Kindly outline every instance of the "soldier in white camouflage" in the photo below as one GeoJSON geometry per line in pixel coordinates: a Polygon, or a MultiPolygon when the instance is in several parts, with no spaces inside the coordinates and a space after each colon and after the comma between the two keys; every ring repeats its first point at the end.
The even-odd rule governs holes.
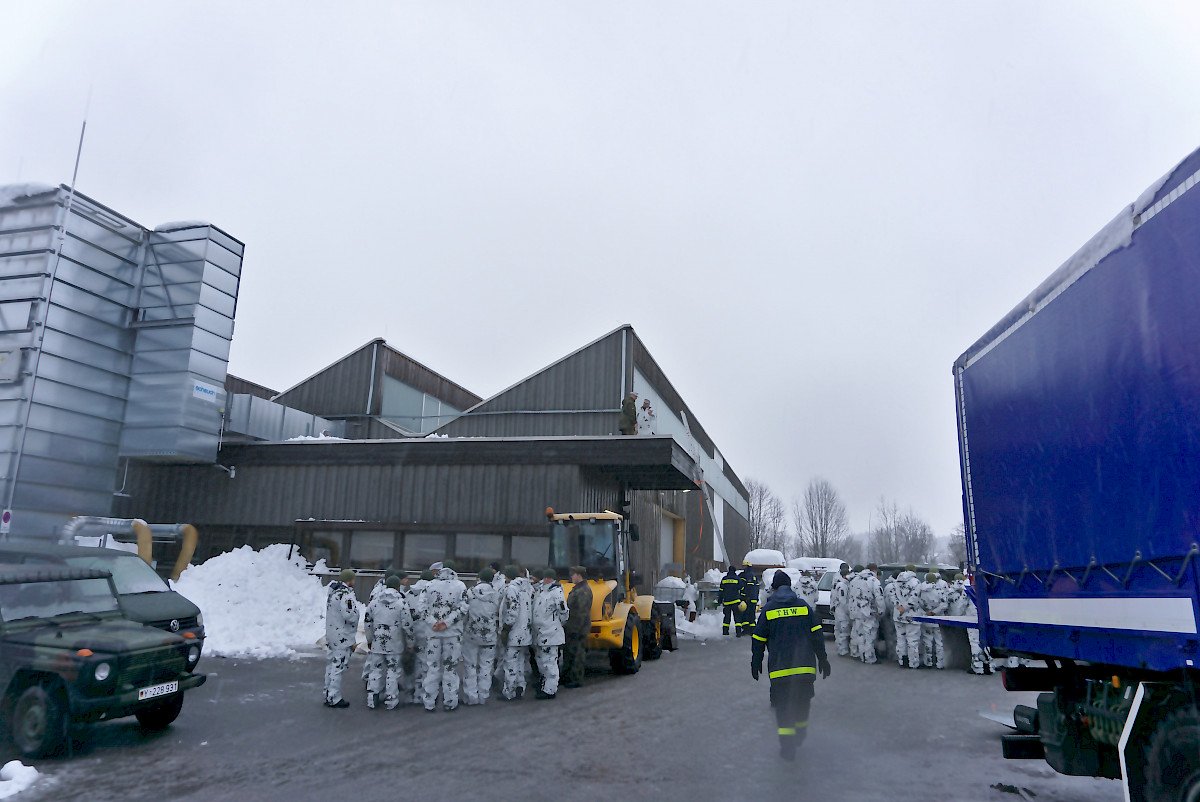
{"type": "MultiPolygon", "coordinates": [[[[948,615],[961,616],[977,619],[978,615],[976,606],[967,590],[966,576],[960,572],[951,583],[948,606],[948,615]]],[[[971,672],[981,675],[990,672],[990,661],[980,643],[978,627],[968,627],[967,632],[971,653],[971,672]]]]}
{"type": "Polygon", "coordinates": [[[852,625],[851,638],[852,642],[851,651],[856,652],[862,662],[870,664],[876,663],[875,641],[878,628],[878,619],[884,611],[884,601],[879,581],[872,571],[858,564],[849,585],[849,608],[852,625]]]}
{"type": "Polygon", "coordinates": [[[351,569],[343,569],[336,580],[331,582],[327,591],[326,622],[326,633],[327,661],[324,682],[324,705],[335,708],[346,708],[350,704],[341,696],[341,682],[350,654],[354,647],[359,619],[359,606],[353,590],[355,572],[351,569]]]}
{"type": "Polygon", "coordinates": [[[516,565],[507,565],[503,571],[508,580],[501,598],[500,609],[501,636],[500,642],[503,647],[503,685],[501,698],[506,701],[522,697],[526,686],[525,668],[529,661],[529,649],[533,641],[531,616],[532,608],[532,591],[529,583],[516,565]]]}
{"type": "Polygon", "coordinates": [[[805,600],[810,608],[815,610],[817,605],[819,592],[817,580],[806,571],[802,571],[797,583],[793,583],[793,588],[796,593],[805,600]]]}
{"type": "Polygon", "coordinates": [[[912,619],[918,608],[918,590],[921,583],[915,572],[915,565],[909,563],[903,572],[897,574],[894,584],[897,600],[895,622],[897,633],[897,649],[899,662],[903,665],[906,658],[909,667],[914,669],[920,667],[920,653],[921,625],[912,619]]]}
{"type": "MultiPolygon", "coordinates": [[[[393,572],[389,569],[382,577],[381,575],[372,588],[367,602],[368,606],[386,589],[386,580],[393,572]]],[[[367,682],[372,669],[378,662],[377,655],[369,652],[364,662],[361,677],[365,684],[367,682]]]]}
{"type": "Polygon", "coordinates": [[[541,574],[541,582],[536,586],[531,607],[531,616],[534,640],[533,648],[542,683],[536,694],[537,699],[555,699],[559,681],[559,654],[565,642],[564,622],[568,620],[569,614],[561,584],[557,580],[554,568],[545,568],[541,574]]]}
{"type": "MultiPolygon", "coordinates": [[[[412,697],[405,702],[424,705],[424,680],[426,669],[424,657],[430,632],[430,623],[425,616],[426,606],[426,589],[435,577],[434,573],[430,568],[421,572],[418,579],[412,586],[408,595],[410,606],[414,620],[414,653],[412,679],[412,697]]],[[[441,568],[441,563],[435,563],[436,567],[441,568]]]]}
{"type": "Polygon", "coordinates": [[[851,652],[851,621],[849,613],[849,567],[844,564],[839,569],[840,576],[834,580],[830,595],[830,609],[834,618],[834,631],[837,654],[843,656],[847,655],[858,656],[851,652]]]}
{"type": "Polygon", "coordinates": [[[425,653],[425,673],[423,684],[424,708],[431,713],[435,711],[440,690],[443,710],[447,712],[457,710],[459,686],[458,664],[461,659],[461,642],[467,614],[466,586],[458,578],[450,563],[446,563],[437,573],[425,590],[425,605],[424,616],[430,627],[425,653]]]}
{"type": "Polygon", "coordinates": [[[500,597],[493,584],[494,574],[492,568],[484,568],[478,572],[478,582],[467,591],[468,614],[462,649],[464,668],[462,695],[466,705],[476,705],[485,703],[489,697],[497,651],[499,628],[498,612],[500,597]]]}
{"type": "Polygon", "coordinates": [[[369,656],[375,658],[367,682],[367,708],[375,709],[380,697],[388,710],[395,709],[401,701],[400,688],[402,658],[412,638],[414,623],[409,605],[400,591],[401,579],[393,574],[385,579],[385,589],[368,604],[364,620],[364,628],[370,650],[369,656]]]}
{"type": "MultiPolygon", "coordinates": [[[[920,611],[919,615],[932,616],[945,614],[947,608],[947,593],[943,588],[946,584],[937,573],[930,572],[925,575],[925,581],[920,584],[917,593],[920,611]]],[[[942,636],[940,624],[921,623],[921,637],[924,654],[923,664],[927,667],[932,665],[938,669],[944,669],[944,657],[942,636]]]]}

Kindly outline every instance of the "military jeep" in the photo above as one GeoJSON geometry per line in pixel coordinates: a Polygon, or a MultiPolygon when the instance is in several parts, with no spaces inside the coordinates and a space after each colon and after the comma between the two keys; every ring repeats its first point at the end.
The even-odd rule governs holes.
{"type": "Polygon", "coordinates": [[[163,729],[175,720],[181,711],[184,691],[202,685],[207,676],[192,672],[200,656],[200,647],[193,640],[129,620],[123,615],[109,571],[42,565],[0,566],[0,715],[11,724],[12,742],[26,758],[59,753],[69,736],[72,725],[133,715],[145,729],[163,729]]]}

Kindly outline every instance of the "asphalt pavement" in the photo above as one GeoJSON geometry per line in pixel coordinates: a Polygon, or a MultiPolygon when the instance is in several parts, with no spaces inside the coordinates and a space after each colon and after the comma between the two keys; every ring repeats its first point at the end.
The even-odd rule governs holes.
{"type": "Polygon", "coordinates": [[[561,690],[556,700],[526,699],[431,714],[414,705],[396,711],[366,710],[359,675],[363,658],[354,656],[347,674],[349,709],[335,711],[320,704],[324,660],[320,655],[257,661],[205,657],[208,684],[188,694],[181,717],[164,733],[146,734],[132,718],[85,727],[75,737],[72,757],[33,761],[43,777],[16,798],[22,802],[102,802],[343,800],[505,800],[578,799],[687,800],[822,799],[852,802],[948,800],[1116,802],[1124,797],[1117,781],[1060,776],[1041,761],[1005,761],[1000,754],[1001,726],[978,715],[978,710],[1011,710],[1013,703],[1031,703],[1032,694],[1006,694],[996,677],[980,677],[960,671],[912,670],[832,656],[833,675],[817,682],[808,736],[795,763],[780,760],[766,679],[755,682],[749,674],[750,639],[725,638],[707,642],[689,640],[632,676],[613,676],[602,661],[590,668],[583,689],[561,690]]]}

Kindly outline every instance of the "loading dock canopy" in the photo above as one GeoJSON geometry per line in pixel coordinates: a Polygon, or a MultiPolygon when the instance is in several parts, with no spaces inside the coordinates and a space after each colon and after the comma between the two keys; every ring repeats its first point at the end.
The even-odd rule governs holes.
{"type": "Polygon", "coordinates": [[[549,437],[535,438],[438,438],[360,441],[331,439],[244,445],[225,445],[221,461],[239,466],[297,464],[318,465],[574,465],[590,467],[637,490],[693,490],[698,472],[695,462],[685,449],[670,435],[646,436],[549,437]]]}

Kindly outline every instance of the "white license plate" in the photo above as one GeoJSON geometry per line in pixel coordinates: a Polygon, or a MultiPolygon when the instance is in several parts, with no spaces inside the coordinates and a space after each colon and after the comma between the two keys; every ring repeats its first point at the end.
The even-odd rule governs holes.
{"type": "Polygon", "coordinates": [[[178,691],[178,680],[144,688],[139,690],[138,695],[139,701],[158,697],[171,694],[178,691]]]}

